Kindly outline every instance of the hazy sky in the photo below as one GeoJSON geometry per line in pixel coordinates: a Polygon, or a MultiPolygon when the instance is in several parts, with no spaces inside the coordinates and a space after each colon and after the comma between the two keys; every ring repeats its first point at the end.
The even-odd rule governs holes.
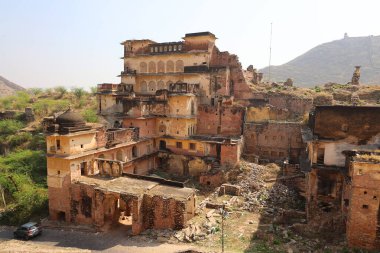
{"type": "Polygon", "coordinates": [[[141,0],[137,1],[123,0],[67,0],[63,1],[53,0],[0,0],[0,75],[25,87],[51,87],[61,85],[69,87],[76,86],[88,87],[104,82],[119,82],[118,75],[123,67],[121,57],[124,50],[119,43],[127,39],[137,39],[148,38],[158,42],[179,41],[185,33],[205,31],[211,31],[218,37],[217,46],[223,51],[227,50],[238,55],[244,68],[251,64],[258,68],[268,65],[269,51],[270,23],[273,22],[272,65],[278,65],[288,61],[319,44],[342,38],[345,31],[350,36],[380,35],[380,21],[378,14],[380,10],[380,0],[363,0],[359,1],[347,0],[259,0],[203,0],[182,1],[178,0],[141,0]]]}

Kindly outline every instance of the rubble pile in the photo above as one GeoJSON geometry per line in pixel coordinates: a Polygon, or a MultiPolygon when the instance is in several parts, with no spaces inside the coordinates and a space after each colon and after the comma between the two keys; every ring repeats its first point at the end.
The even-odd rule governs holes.
{"type": "MultiPolygon", "coordinates": [[[[268,176],[268,167],[252,163],[243,162],[241,165],[244,172],[238,176],[236,184],[242,188],[241,196],[243,196],[245,200],[243,207],[244,210],[252,211],[268,207],[274,207],[295,208],[299,206],[299,197],[296,192],[280,182],[268,185],[265,180],[268,176]]],[[[271,176],[277,177],[276,172],[271,175],[269,174],[271,176]]]]}

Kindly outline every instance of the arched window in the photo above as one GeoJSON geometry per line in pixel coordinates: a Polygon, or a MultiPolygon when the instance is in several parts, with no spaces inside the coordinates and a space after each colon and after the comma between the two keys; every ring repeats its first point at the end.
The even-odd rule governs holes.
{"type": "Polygon", "coordinates": [[[158,82],[157,85],[157,90],[160,90],[165,89],[165,85],[163,81],[162,80],[158,82]]]}
{"type": "Polygon", "coordinates": [[[176,72],[183,72],[184,70],[184,64],[182,60],[177,60],[176,63],[176,72]]]}
{"type": "Polygon", "coordinates": [[[174,72],[174,65],[173,61],[169,60],[168,62],[167,60],[166,66],[167,72],[174,72]]]}
{"type": "Polygon", "coordinates": [[[149,73],[156,73],[156,64],[152,61],[150,62],[149,63],[149,73]]]}
{"type": "Polygon", "coordinates": [[[158,73],[164,73],[165,71],[165,65],[163,61],[159,61],[157,64],[157,67],[158,73]]]}
{"type": "Polygon", "coordinates": [[[147,92],[147,83],[144,81],[142,81],[140,85],[140,91],[143,92],[147,92]]]}
{"type": "Polygon", "coordinates": [[[139,155],[138,154],[137,148],[138,147],[134,146],[132,148],[132,157],[135,158],[139,155]]]}
{"type": "Polygon", "coordinates": [[[146,73],[147,71],[147,64],[144,62],[140,62],[140,73],[146,73]]]}
{"type": "Polygon", "coordinates": [[[148,87],[149,90],[147,91],[151,92],[155,92],[156,90],[156,85],[154,81],[150,81],[148,87]]]}

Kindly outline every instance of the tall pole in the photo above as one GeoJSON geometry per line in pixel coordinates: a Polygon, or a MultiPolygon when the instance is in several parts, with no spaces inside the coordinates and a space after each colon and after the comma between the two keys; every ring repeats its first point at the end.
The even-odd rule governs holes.
{"type": "Polygon", "coordinates": [[[270,84],[271,78],[271,59],[272,43],[272,21],[271,23],[270,34],[270,38],[269,53],[269,62],[268,73],[269,71],[268,76],[268,80],[270,84]]]}
{"type": "Polygon", "coordinates": [[[222,253],[224,252],[224,209],[225,205],[223,205],[222,208],[222,253]]]}

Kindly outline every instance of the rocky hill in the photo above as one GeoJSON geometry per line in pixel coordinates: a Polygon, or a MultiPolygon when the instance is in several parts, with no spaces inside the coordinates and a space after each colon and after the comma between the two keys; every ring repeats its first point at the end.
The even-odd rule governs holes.
{"type": "Polygon", "coordinates": [[[17,91],[22,90],[24,90],[24,88],[16,84],[9,81],[1,76],[0,77],[0,97],[10,95],[17,91]]]}
{"type": "MultiPolygon", "coordinates": [[[[284,82],[288,77],[292,78],[296,86],[311,87],[329,82],[342,83],[346,83],[350,81],[354,70],[354,66],[361,65],[361,77],[360,82],[367,84],[380,84],[380,36],[356,37],[350,37],[346,36],[342,39],[322,44],[314,48],[285,64],[271,67],[271,81],[284,82]]],[[[264,73],[264,76],[268,77],[268,67],[259,71],[264,73]]]]}

